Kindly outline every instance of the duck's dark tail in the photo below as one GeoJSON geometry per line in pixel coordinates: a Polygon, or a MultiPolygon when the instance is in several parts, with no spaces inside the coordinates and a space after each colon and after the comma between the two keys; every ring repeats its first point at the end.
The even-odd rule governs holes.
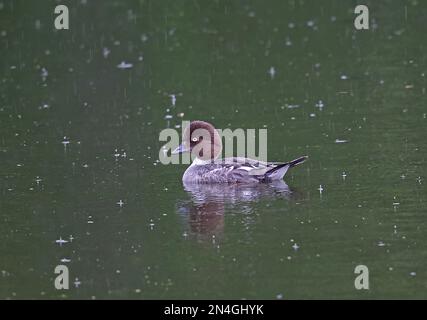
{"type": "Polygon", "coordinates": [[[294,160],[290,161],[287,163],[285,163],[290,165],[290,167],[293,167],[300,164],[304,162],[308,159],[308,156],[302,156],[294,160]]]}
{"type": "Polygon", "coordinates": [[[265,178],[268,180],[278,180],[283,179],[284,176],[288,170],[290,168],[302,163],[308,159],[308,156],[303,156],[288,162],[281,164],[278,165],[274,168],[265,173],[265,178]]]}

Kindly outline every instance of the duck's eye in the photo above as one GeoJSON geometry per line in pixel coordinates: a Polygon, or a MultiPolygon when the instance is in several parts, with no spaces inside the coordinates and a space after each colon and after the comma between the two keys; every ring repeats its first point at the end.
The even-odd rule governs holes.
{"type": "Polygon", "coordinates": [[[198,138],[197,137],[193,137],[192,140],[193,142],[197,142],[198,140],[198,138]]]}

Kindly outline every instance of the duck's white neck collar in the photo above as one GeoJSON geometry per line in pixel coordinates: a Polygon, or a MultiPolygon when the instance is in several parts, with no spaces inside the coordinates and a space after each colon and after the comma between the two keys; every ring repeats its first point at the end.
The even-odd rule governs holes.
{"type": "Polygon", "coordinates": [[[192,164],[193,165],[204,165],[209,164],[213,161],[211,160],[203,160],[196,157],[193,161],[192,164]]]}

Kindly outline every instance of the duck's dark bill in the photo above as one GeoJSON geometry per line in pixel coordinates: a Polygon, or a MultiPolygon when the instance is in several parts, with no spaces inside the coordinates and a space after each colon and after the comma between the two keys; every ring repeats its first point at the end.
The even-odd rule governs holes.
{"type": "Polygon", "coordinates": [[[182,144],[177,147],[177,148],[172,151],[172,154],[179,154],[183,153],[188,152],[191,150],[183,144],[182,144]]]}

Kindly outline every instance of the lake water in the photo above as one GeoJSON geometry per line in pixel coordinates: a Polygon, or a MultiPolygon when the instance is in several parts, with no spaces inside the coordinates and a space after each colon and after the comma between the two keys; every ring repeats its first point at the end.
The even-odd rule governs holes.
{"type": "Polygon", "coordinates": [[[144,299],[151,298],[219,299],[427,298],[427,168],[426,24],[427,4],[421,1],[365,1],[370,11],[370,30],[356,31],[353,25],[355,1],[63,1],[70,9],[70,30],[54,30],[56,1],[18,1],[0,0],[0,298],[144,299]],[[181,178],[186,166],[159,164],[160,130],[180,125],[182,120],[208,120],[220,128],[268,128],[268,160],[285,161],[307,154],[310,160],[288,172],[283,183],[255,186],[182,186],[181,178]],[[70,277],[70,290],[55,290],[56,265],[67,265],[70,277]],[[355,269],[359,264],[369,268],[369,290],[355,290],[355,269]]]}

